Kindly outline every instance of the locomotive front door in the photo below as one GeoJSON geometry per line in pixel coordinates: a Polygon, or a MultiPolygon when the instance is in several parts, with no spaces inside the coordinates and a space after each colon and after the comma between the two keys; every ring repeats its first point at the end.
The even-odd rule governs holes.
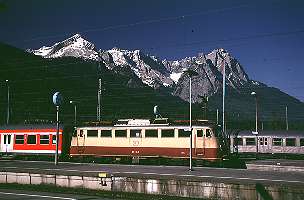
{"type": "Polygon", "coordinates": [[[84,153],[85,149],[85,135],[83,131],[84,130],[79,130],[78,134],[77,135],[77,149],[79,154],[80,154],[84,153]]]}
{"type": "Polygon", "coordinates": [[[10,134],[3,134],[1,140],[1,152],[6,153],[11,152],[12,150],[12,135],[10,134]]]}
{"type": "Polygon", "coordinates": [[[197,130],[196,133],[196,139],[195,137],[196,141],[194,142],[196,142],[195,149],[195,154],[199,157],[203,157],[205,154],[205,138],[203,129],[199,130],[197,130]]]}

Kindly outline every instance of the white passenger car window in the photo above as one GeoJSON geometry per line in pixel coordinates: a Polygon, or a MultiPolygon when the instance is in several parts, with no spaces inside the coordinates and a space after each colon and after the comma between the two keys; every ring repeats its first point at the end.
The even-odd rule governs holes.
{"type": "Polygon", "coordinates": [[[272,145],[275,146],[282,146],[283,142],[282,144],[282,138],[273,138],[272,142],[273,140],[272,145]]]}

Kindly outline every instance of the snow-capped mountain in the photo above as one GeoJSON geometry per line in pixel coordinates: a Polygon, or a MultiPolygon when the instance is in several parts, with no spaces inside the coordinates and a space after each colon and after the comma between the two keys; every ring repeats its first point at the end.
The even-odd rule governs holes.
{"type": "Polygon", "coordinates": [[[163,87],[161,86],[167,87],[171,87],[174,83],[170,76],[170,72],[163,66],[161,62],[158,61],[154,58],[150,56],[146,55],[139,50],[130,51],[128,50],[121,50],[117,48],[113,48],[113,49],[105,51],[101,51],[100,54],[101,59],[108,69],[112,70],[115,67],[122,68],[126,67],[130,68],[141,81],[145,84],[151,87],[156,88],[163,87]]]}
{"type": "Polygon", "coordinates": [[[113,48],[109,50],[102,50],[96,51],[94,44],[84,39],[78,33],[72,37],[57,43],[50,47],[43,47],[37,50],[31,50],[30,52],[43,57],[48,58],[66,57],[68,56],[94,60],[104,64],[110,70],[115,72],[126,69],[131,71],[136,76],[145,84],[155,89],[162,87],[169,89],[173,95],[178,96],[187,101],[189,96],[189,78],[182,71],[189,68],[199,73],[197,77],[193,77],[192,88],[194,102],[201,102],[201,96],[209,96],[219,91],[222,87],[223,67],[225,67],[226,77],[226,85],[237,90],[245,84],[253,84],[239,62],[229,53],[223,49],[216,49],[207,54],[200,53],[195,57],[188,57],[177,61],[160,60],[154,56],[151,56],[139,50],[122,50],[118,48],[113,48]]]}
{"type": "Polygon", "coordinates": [[[44,46],[37,50],[30,50],[32,49],[27,50],[27,51],[45,58],[49,58],[68,57],[76,57],[86,59],[90,59],[98,61],[99,57],[94,44],[82,38],[83,37],[79,34],[75,34],[75,35],[61,42],[55,43],[53,46],[49,47],[44,46]]]}

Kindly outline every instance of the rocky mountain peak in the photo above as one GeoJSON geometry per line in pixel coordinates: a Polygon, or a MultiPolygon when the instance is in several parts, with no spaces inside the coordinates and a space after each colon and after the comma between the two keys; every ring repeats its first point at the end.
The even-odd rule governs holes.
{"type": "Polygon", "coordinates": [[[96,52],[95,45],[92,43],[86,40],[79,34],[76,34],[71,37],[60,42],[58,42],[51,46],[50,47],[44,46],[37,50],[28,50],[28,52],[47,58],[69,57],[77,57],[85,59],[99,60],[98,53],[96,52]]]}
{"type": "Polygon", "coordinates": [[[225,67],[225,74],[227,85],[237,90],[245,84],[249,82],[248,76],[244,70],[239,62],[230,54],[225,49],[219,48],[221,49],[216,49],[211,52],[207,54],[201,53],[194,57],[187,57],[183,59],[179,60],[172,61],[164,60],[163,63],[170,72],[171,73],[170,77],[173,79],[176,84],[173,93],[174,95],[178,96],[187,101],[189,96],[189,80],[185,78],[182,72],[186,68],[190,68],[195,71],[199,74],[198,76],[193,78],[193,88],[192,86],[194,102],[198,102],[201,101],[200,96],[209,96],[219,91],[222,87],[223,68],[225,67]]]}

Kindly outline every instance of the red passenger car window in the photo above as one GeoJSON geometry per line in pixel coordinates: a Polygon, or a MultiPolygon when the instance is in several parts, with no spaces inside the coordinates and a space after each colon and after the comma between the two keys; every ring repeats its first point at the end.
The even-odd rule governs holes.
{"type": "Polygon", "coordinates": [[[49,144],[49,135],[40,135],[40,144],[49,144]]]}
{"type": "Polygon", "coordinates": [[[15,144],[24,144],[24,135],[16,135],[15,140],[15,144]]]}
{"type": "Polygon", "coordinates": [[[52,135],[52,144],[56,144],[56,135],[52,135]]]}
{"type": "Polygon", "coordinates": [[[36,135],[28,135],[27,140],[27,144],[36,144],[37,143],[36,140],[36,135]]]}

